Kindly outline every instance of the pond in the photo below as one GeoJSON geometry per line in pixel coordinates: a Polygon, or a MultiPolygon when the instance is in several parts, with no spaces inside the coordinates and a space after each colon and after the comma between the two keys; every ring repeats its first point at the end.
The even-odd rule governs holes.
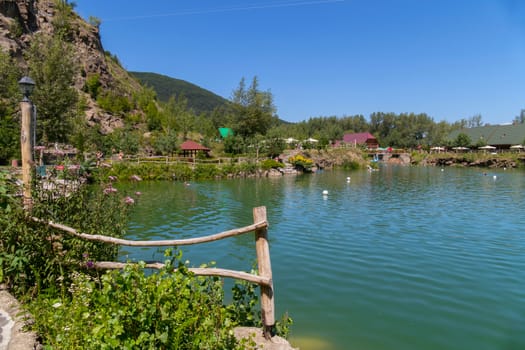
{"type": "MultiPolygon", "coordinates": [[[[324,171],[315,174],[277,178],[247,179],[195,182],[188,185],[177,182],[140,183],[126,189],[143,193],[133,210],[128,239],[174,239],[195,237],[220,232],[253,223],[252,207],[267,206],[277,319],[287,311],[294,320],[290,341],[303,350],[341,349],[476,349],[525,349],[525,175],[522,171],[449,168],[381,166],[379,171],[324,171]]],[[[195,266],[215,260],[218,267],[250,271],[256,259],[253,233],[226,240],[183,248],[184,256],[195,266]]],[[[162,252],[157,249],[126,248],[121,259],[163,260],[162,252]]]]}

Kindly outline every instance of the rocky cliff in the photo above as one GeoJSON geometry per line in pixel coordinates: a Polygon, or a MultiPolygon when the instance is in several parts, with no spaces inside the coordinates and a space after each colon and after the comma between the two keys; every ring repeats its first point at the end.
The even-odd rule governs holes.
{"type": "Polygon", "coordinates": [[[29,47],[36,34],[54,36],[65,11],[68,11],[67,22],[68,33],[67,40],[73,45],[75,58],[80,68],[75,79],[75,86],[80,93],[84,94],[87,101],[86,119],[90,125],[99,124],[103,132],[109,132],[113,129],[122,125],[120,118],[100,110],[95,102],[89,95],[82,92],[87,77],[98,74],[102,88],[115,90],[124,95],[130,95],[133,91],[142,88],[136,79],[131,77],[128,72],[106,54],[102,45],[98,26],[86,22],[71,10],[70,4],[63,0],[0,0],[0,48],[14,57],[21,67],[28,67],[23,54],[29,47]]]}

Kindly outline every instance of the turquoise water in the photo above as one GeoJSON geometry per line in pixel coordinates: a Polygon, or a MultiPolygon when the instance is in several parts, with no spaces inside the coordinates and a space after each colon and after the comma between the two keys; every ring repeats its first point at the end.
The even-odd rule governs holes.
{"type": "MultiPolygon", "coordinates": [[[[127,190],[144,193],[135,207],[128,238],[141,239],[187,238],[215,233],[253,223],[252,207],[267,206],[271,255],[278,317],[288,311],[294,320],[290,341],[303,350],[318,349],[472,349],[478,350],[489,349],[516,350],[525,348],[525,174],[515,170],[490,171],[485,175],[483,170],[424,167],[382,167],[376,173],[335,171],[295,177],[214,181],[193,183],[189,186],[179,183],[141,183],[127,190]]],[[[253,234],[183,249],[185,258],[197,265],[214,260],[219,267],[249,271],[255,260],[253,234]]],[[[156,249],[126,249],[122,255],[131,259],[164,260],[156,249]]]]}

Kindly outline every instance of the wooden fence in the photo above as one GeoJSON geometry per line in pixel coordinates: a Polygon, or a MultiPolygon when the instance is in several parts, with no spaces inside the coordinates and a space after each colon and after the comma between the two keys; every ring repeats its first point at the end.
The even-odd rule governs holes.
{"type": "MultiPolygon", "coordinates": [[[[255,245],[258,269],[257,275],[239,271],[216,268],[188,268],[193,274],[201,276],[215,276],[239,279],[258,284],[261,292],[261,313],[264,335],[267,339],[271,338],[274,331],[275,322],[274,299],[271,263],[267,233],[268,224],[265,206],[253,208],[253,217],[254,223],[251,225],[197,238],[174,240],[142,241],[135,241],[100,235],[82,233],[70,227],[61,224],[45,221],[33,217],[34,221],[43,222],[52,227],[59,229],[79,238],[91,241],[95,241],[124,246],[134,246],[149,247],[190,245],[215,241],[251,232],[255,232],[255,245]]],[[[129,263],[112,262],[94,262],[94,267],[101,269],[122,269],[129,263]]],[[[146,263],[147,268],[160,269],[164,267],[164,263],[146,263]]]]}
{"type": "Polygon", "coordinates": [[[132,163],[136,163],[138,164],[143,163],[166,164],[185,164],[193,166],[196,164],[215,164],[219,165],[224,164],[237,164],[249,162],[255,158],[243,157],[230,158],[228,157],[206,158],[187,157],[177,156],[145,156],[132,155],[126,156],[120,160],[114,157],[109,158],[109,162],[114,163],[123,160],[132,163]]]}

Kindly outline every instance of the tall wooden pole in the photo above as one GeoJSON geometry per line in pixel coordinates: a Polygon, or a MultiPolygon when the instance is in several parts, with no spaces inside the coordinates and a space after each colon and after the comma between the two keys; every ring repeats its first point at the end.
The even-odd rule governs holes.
{"type": "Polygon", "coordinates": [[[32,206],[31,186],[32,182],[32,168],[34,164],[33,155],[33,147],[32,132],[33,128],[32,121],[32,104],[30,100],[25,98],[20,102],[21,116],[21,142],[22,170],[23,192],[24,207],[30,210],[32,206]]]}
{"type": "MultiPolygon", "coordinates": [[[[261,295],[261,311],[263,326],[263,331],[265,339],[270,339],[274,332],[275,322],[274,299],[274,295],[272,277],[272,273],[269,246],[267,235],[267,228],[260,228],[255,230],[256,250],[259,275],[269,279],[270,281],[270,286],[260,285],[261,295]]],[[[266,207],[262,206],[253,209],[253,215],[255,223],[267,220],[266,211],[266,207]]]]}

